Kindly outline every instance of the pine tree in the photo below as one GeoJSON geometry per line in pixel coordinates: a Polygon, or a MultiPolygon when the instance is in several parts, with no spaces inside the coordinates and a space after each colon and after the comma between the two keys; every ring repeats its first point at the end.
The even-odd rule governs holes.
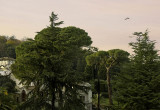
{"type": "Polygon", "coordinates": [[[49,16],[50,20],[50,23],[51,21],[50,27],[53,27],[58,26],[64,23],[62,22],[64,21],[56,22],[58,23],[54,22],[58,20],[58,15],[56,14],[53,13],[55,12],[52,12],[50,18],[49,16]]]}
{"type": "Polygon", "coordinates": [[[155,48],[155,41],[150,41],[148,34],[148,30],[144,33],[140,32],[136,32],[133,34],[137,36],[137,38],[135,42],[133,42],[129,43],[133,50],[134,54],[131,58],[131,63],[126,66],[123,68],[123,72],[118,75],[117,80],[117,91],[115,94],[116,99],[122,106],[125,110],[147,110],[154,109],[158,110],[160,107],[160,100],[159,102],[160,94],[160,89],[155,87],[157,87],[160,85],[159,77],[160,79],[159,69],[160,71],[159,62],[159,57],[157,52],[158,52],[155,48]]]}
{"type": "Polygon", "coordinates": [[[85,31],[81,29],[74,27],[68,27],[64,28],[54,27],[62,23],[54,23],[58,19],[57,16],[52,13],[51,20],[51,26],[46,28],[41,31],[35,36],[35,40],[30,39],[24,42],[16,48],[16,62],[13,64],[11,69],[15,76],[19,78],[23,84],[28,85],[32,82],[34,83],[35,87],[32,91],[31,95],[25,103],[24,106],[28,109],[29,108],[33,110],[42,109],[49,109],[53,110],[57,109],[55,102],[59,103],[58,109],[68,110],[77,110],[78,106],[80,110],[84,110],[84,105],[78,98],[79,95],[78,90],[84,90],[84,85],[78,85],[82,83],[80,79],[79,75],[73,61],[77,60],[77,56],[84,46],[88,46],[92,43],[91,39],[85,31]],[[33,106],[25,106],[30,104],[33,104],[33,106]],[[65,92],[64,90],[65,87],[65,92]]]}

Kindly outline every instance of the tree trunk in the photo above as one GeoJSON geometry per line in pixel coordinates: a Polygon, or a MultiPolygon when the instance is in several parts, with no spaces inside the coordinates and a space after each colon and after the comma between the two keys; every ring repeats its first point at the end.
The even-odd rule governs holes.
{"type": "Polygon", "coordinates": [[[99,75],[98,76],[98,89],[97,87],[98,91],[98,105],[97,103],[98,110],[100,110],[100,86],[99,75]]]}
{"type": "Polygon", "coordinates": [[[112,90],[110,80],[109,68],[107,68],[107,80],[108,92],[109,101],[109,105],[113,105],[112,96],[112,90]]]}
{"type": "Polygon", "coordinates": [[[63,102],[62,95],[63,95],[62,90],[63,89],[62,87],[60,91],[59,89],[59,101],[58,106],[61,105],[59,106],[63,106],[63,102]]]}
{"type": "Polygon", "coordinates": [[[98,72],[98,68],[96,64],[95,67],[94,71],[95,69],[94,73],[97,74],[98,84],[97,90],[98,96],[98,101],[97,106],[98,110],[100,110],[100,81],[98,72]]]}
{"type": "Polygon", "coordinates": [[[55,107],[55,102],[56,98],[55,91],[55,81],[54,80],[56,79],[52,80],[52,84],[51,82],[52,87],[52,91],[50,92],[52,92],[52,96],[51,105],[52,110],[56,110],[55,107]]]}
{"type": "Polygon", "coordinates": [[[55,110],[55,93],[53,91],[52,96],[52,110],[55,110]]]}

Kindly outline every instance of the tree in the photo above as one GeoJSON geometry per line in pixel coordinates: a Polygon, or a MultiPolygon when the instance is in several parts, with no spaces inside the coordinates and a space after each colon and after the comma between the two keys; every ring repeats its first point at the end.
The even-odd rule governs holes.
{"type": "Polygon", "coordinates": [[[113,105],[112,96],[112,90],[110,78],[110,72],[111,68],[112,68],[116,65],[121,64],[126,61],[128,60],[129,53],[125,51],[118,49],[111,49],[113,50],[105,51],[99,51],[91,55],[86,57],[86,59],[89,65],[95,65],[95,64],[99,66],[99,65],[103,65],[105,67],[106,71],[106,78],[108,89],[109,104],[112,105],[113,105]]]}
{"type": "Polygon", "coordinates": [[[117,64],[122,63],[128,60],[129,53],[125,51],[118,49],[112,49],[114,50],[109,50],[106,54],[106,55],[102,57],[103,61],[102,60],[102,64],[104,64],[106,68],[106,72],[107,80],[108,89],[109,103],[111,105],[113,105],[112,96],[112,89],[110,79],[110,72],[111,68],[117,64]]]}
{"type": "Polygon", "coordinates": [[[14,81],[9,78],[9,76],[1,76],[0,74],[0,87],[2,87],[6,89],[8,93],[13,93],[17,90],[15,89],[16,83],[14,81]]]}
{"type": "Polygon", "coordinates": [[[5,36],[0,36],[0,57],[4,57],[6,55],[6,51],[5,53],[7,39],[5,36]]]}
{"type": "MultiPolygon", "coordinates": [[[[84,86],[78,84],[82,83],[78,76],[80,76],[77,72],[74,62],[77,58],[77,56],[84,46],[88,46],[92,43],[91,39],[85,31],[81,29],[75,27],[71,27],[61,28],[53,26],[51,21],[51,27],[45,28],[36,35],[34,40],[31,39],[24,42],[16,48],[16,62],[12,66],[12,71],[16,77],[20,79],[22,83],[28,85],[32,82],[34,83],[35,87],[32,93],[32,97],[28,99],[25,103],[27,104],[32,103],[38,103],[31,106],[30,105],[31,109],[46,109],[51,108],[49,109],[56,110],[55,102],[59,102],[59,109],[67,110],[65,107],[71,108],[69,109],[71,110],[76,108],[72,108],[78,106],[80,110],[83,108],[83,104],[79,100],[77,97],[79,95],[78,90],[83,90],[84,86]]],[[[55,22],[57,16],[52,13],[51,20],[55,22]]]]}
{"type": "Polygon", "coordinates": [[[17,39],[13,36],[9,37],[4,36],[0,36],[0,57],[5,57],[16,58],[15,50],[16,46],[18,46],[21,42],[21,41],[17,39]]]}
{"type": "Polygon", "coordinates": [[[117,85],[116,100],[119,101],[125,110],[143,110],[160,109],[159,103],[160,104],[159,100],[160,94],[159,96],[160,89],[156,87],[160,84],[159,80],[160,76],[159,71],[160,70],[159,65],[160,64],[159,59],[158,52],[155,48],[155,41],[150,40],[148,35],[148,31],[144,32],[146,33],[139,32],[135,32],[134,35],[136,35],[136,41],[134,42],[129,43],[129,44],[132,48],[134,53],[132,57],[131,58],[131,63],[124,67],[123,72],[121,72],[117,78],[117,85]]]}
{"type": "Polygon", "coordinates": [[[98,110],[100,110],[100,80],[98,72],[98,69],[100,65],[100,57],[96,54],[98,53],[94,53],[92,54],[87,56],[86,59],[87,65],[88,65],[92,66],[92,70],[95,77],[95,74],[97,76],[98,84],[97,83],[98,87],[97,85],[98,100],[97,106],[98,110]]]}
{"type": "Polygon", "coordinates": [[[9,78],[9,76],[1,76],[0,74],[0,110],[14,110],[17,104],[16,101],[14,97],[14,93],[16,92],[15,85],[16,85],[14,81],[9,78]]]}

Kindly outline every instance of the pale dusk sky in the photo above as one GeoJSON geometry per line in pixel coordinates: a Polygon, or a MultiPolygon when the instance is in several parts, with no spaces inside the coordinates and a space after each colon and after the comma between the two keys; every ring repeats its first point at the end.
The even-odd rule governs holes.
{"type": "Polygon", "coordinates": [[[5,35],[9,36],[14,35],[18,39],[22,39],[25,37],[34,38],[37,32],[41,31],[44,28],[49,25],[49,17],[52,11],[58,14],[59,20],[65,21],[61,27],[71,26],[75,26],[85,30],[89,35],[92,39],[93,43],[92,45],[97,47],[101,50],[106,50],[118,48],[131,52],[131,47],[127,44],[135,39],[128,37],[134,32],[144,32],[147,28],[150,32],[149,35],[151,40],[156,40],[157,43],[155,48],[160,50],[160,0],[0,0],[0,35],[5,35]],[[131,19],[124,20],[127,16],[131,19]]]}

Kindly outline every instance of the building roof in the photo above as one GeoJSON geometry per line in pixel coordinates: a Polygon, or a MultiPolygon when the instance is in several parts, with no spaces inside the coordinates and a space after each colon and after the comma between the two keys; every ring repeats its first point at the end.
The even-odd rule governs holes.
{"type": "Polygon", "coordinates": [[[15,59],[13,58],[6,57],[2,57],[1,56],[0,61],[10,60],[15,61],[15,59]]]}

